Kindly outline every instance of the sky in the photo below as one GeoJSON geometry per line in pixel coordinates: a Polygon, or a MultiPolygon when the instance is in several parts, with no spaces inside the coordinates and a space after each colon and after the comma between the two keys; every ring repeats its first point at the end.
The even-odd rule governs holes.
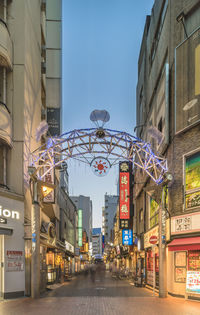
{"type": "MultiPolygon", "coordinates": [[[[150,15],[154,0],[143,0],[139,1],[129,0],[63,0],[62,39],[62,88],[63,118],[62,127],[63,133],[76,129],[95,127],[89,118],[92,111],[96,109],[109,111],[110,120],[104,127],[123,131],[133,134],[136,123],[136,102],[137,66],[140,47],[145,23],[146,15],[150,15]]],[[[93,227],[102,227],[102,208],[104,204],[104,197],[105,193],[117,195],[118,167],[113,167],[107,176],[101,178],[94,175],[89,166],[71,159],[68,163],[69,179],[69,194],[75,196],[81,195],[90,196],[93,204],[93,227]]]]}

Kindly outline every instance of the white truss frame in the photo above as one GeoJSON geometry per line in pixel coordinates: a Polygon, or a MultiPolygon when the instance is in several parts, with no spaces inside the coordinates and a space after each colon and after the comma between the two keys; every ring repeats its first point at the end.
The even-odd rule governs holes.
{"type": "Polygon", "coordinates": [[[89,129],[84,129],[74,130],[54,138],[49,138],[48,142],[40,147],[31,154],[31,158],[30,165],[35,167],[38,178],[43,179],[46,174],[53,168],[60,166],[65,161],[71,158],[75,159],[90,165],[93,159],[99,156],[103,156],[109,160],[111,166],[118,164],[120,160],[128,160],[140,168],[158,184],[162,182],[164,178],[164,174],[168,171],[166,159],[155,154],[153,152],[149,143],[146,143],[138,138],[131,135],[125,132],[108,129],[102,129],[104,136],[103,138],[99,138],[97,134],[98,128],[91,128],[89,129]]]}

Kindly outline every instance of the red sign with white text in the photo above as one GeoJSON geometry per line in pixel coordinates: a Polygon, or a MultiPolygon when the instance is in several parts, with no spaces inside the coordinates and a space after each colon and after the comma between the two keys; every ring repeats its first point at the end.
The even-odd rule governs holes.
{"type": "Polygon", "coordinates": [[[130,217],[130,179],[130,173],[128,172],[120,172],[120,196],[119,200],[120,200],[119,204],[120,208],[120,219],[129,219],[130,217]]]}

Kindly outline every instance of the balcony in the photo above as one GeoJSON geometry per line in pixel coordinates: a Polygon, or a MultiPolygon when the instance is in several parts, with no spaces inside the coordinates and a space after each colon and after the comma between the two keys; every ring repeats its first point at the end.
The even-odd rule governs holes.
{"type": "Polygon", "coordinates": [[[0,102],[0,142],[6,143],[7,145],[11,147],[12,145],[12,124],[10,112],[7,107],[4,103],[0,102]]]}
{"type": "Polygon", "coordinates": [[[0,18],[0,66],[6,67],[7,68],[12,69],[12,44],[10,36],[6,23],[2,20],[0,18]]]}

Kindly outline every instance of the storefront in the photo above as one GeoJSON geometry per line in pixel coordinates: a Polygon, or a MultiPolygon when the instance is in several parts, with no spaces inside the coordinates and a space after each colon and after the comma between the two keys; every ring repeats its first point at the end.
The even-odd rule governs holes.
{"type": "Polygon", "coordinates": [[[145,280],[146,284],[152,287],[153,287],[155,283],[155,287],[158,288],[159,286],[159,260],[158,239],[158,226],[155,227],[144,234],[144,244],[146,260],[145,263],[146,267],[145,280]]]}
{"type": "Polygon", "coordinates": [[[15,298],[24,295],[25,287],[25,270],[24,265],[25,261],[24,254],[24,206],[23,199],[16,195],[6,193],[7,196],[0,196],[0,297],[7,299],[8,298],[15,298]]]}
{"type": "Polygon", "coordinates": [[[187,297],[192,298],[194,297],[200,299],[200,236],[195,236],[200,225],[200,212],[195,212],[197,213],[193,213],[181,216],[173,217],[171,220],[171,234],[174,239],[168,244],[168,264],[167,262],[168,270],[168,290],[169,294],[176,296],[187,297]]]}

